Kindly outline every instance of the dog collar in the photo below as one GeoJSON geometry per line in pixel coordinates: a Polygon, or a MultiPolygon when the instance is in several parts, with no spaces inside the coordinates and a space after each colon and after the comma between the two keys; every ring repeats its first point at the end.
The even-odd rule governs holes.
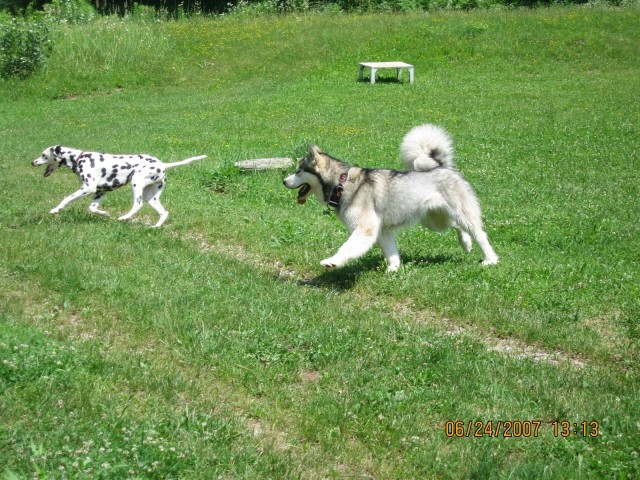
{"type": "Polygon", "coordinates": [[[348,177],[348,171],[340,175],[338,184],[332,191],[332,193],[328,202],[328,205],[332,207],[337,209],[339,207],[340,201],[344,188],[344,184],[348,177]]]}

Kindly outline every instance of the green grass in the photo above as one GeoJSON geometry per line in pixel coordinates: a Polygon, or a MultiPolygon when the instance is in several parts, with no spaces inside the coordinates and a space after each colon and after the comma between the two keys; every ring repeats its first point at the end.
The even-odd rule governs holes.
{"type": "Polygon", "coordinates": [[[55,49],[45,72],[26,81],[1,81],[0,240],[0,478],[448,478],[634,478],[640,475],[638,284],[639,112],[638,9],[573,8],[403,15],[312,15],[249,19],[233,18],[144,23],[106,19],[57,31],[55,49]],[[301,208],[281,182],[287,172],[243,173],[232,167],[234,161],[267,156],[294,156],[313,141],[335,156],[363,166],[397,167],[401,135],[420,122],[439,123],[453,134],[458,166],[476,189],[484,211],[487,231],[502,263],[490,268],[479,267],[480,253],[463,254],[452,232],[440,235],[414,228],[398,236],[404,264],[399,273],[387,276],[379,249],[337,272],[326,272],[318,265],[347,239],[347,231],[313,200],[301,208]],[[206,152],[208,159],[171,172],[163,200],[171,215],[161,230],[149,229],[157,215],[145,206],[139,222],[119,223],[113,219],[131,208],[130,191],[113,192],[103,203],[112,218],[92,217],[81,200],[54,217],[45,213],[78,186],[70,171],[45,178],[29,164],[46,147],[55,143],[108,152],[148,152],[168,161],[206,152]],[[446,421],[541,420],[539,434],[528,438],[446,438],[446,421]],[[355,81],[358,61],[399,59],[416,65],[415,85],[385,79],[373,86],[355,81]],[[552,421],[598,421],[598,437],[554,436],[552,421]]]}

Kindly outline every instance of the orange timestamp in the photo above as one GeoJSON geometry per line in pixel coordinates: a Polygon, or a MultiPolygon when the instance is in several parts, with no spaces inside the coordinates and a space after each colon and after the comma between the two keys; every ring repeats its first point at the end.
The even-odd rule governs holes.
{"type": "MultiPolygon", "coordinates": [[[[491,421],[473,420],[469,421],[457,420],[447,420],[444,425],[444,433],[449,438],[464,438],[501,437],[505,438],[536,437],[540,436],[542,425],[550,425],[540,420],[509,420],[491,421]]],[[[554,420],[550,424],[552,428],[552,432],[555,437],[567,437],[571,436],[596,437],[600,434],[599,422],[594,420],[590,421],[575,422],[554,420]]]]}

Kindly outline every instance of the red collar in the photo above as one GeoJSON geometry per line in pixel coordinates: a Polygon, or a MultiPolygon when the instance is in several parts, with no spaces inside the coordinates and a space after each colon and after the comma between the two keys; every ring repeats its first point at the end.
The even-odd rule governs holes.
{"type": "Polygon", "coordinates": [[[333,190],[330,198],[328,202],[328,205],[334,208],[338,208],[340,201],[344,188],[344,184],[348,177],[348,171],[340,175],[338,184],[333,190]]]}

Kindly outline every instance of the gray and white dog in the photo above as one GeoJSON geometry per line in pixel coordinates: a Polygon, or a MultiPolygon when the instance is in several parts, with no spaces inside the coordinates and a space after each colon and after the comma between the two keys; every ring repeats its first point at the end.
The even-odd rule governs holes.
{"type": "Polygon", "coordinates": [[[48,165],[43,176],[48,177],[60,166],[69,167],[80,179],[82,184],[80,189],[62,200],[63,201],[48,213],[56,214],[70,203],[88,195],[93,195],[93,200],[88,208],[91,212],[102,215],[109,215],[106,211],[100,209],[99,205],[107,192],[131,183],[133,191],[133,207],[128,213],[118,218],[118,220],[127,220],[137,213],[143,205],[143,199],[161,215],[154,227],[160,227],[169,215],[160,202],[160,197],[166,182],[166,170],[205,158],[206,155],[192,157],[182,161],[173,163],[164,163],[154,157],[144,154],[115,155],[93,152],[87,152],[58,145],[45,149],[40,157],[31,162],[33,166],[48,165]]]}
{"type": "Polygon", "coordinates": [[[454,168],[452,143],[449,134],[439,127],[427,124],[412,129],[403,139],[400,149],[402,159],[409,171],[361,168],[347,164],[319,150],[317,146],[310,146],[308,153],[299,163],[296,171],[284,179],[284,185],[291,189],[298,189],[298,203],[303,204],[310,195],[315,195],[320,202],[334,208],[337,215],[352,234],[332,257],[322,260],[321,265],[329,269],[343,266],[349,261],[365,254],[375,243],[379,245],[388,264],[387,272],[397,271],[401,263],[394,232],[397,228],[419,223],[439,233],[451,227],[457,231],[459,242],[466,253],[471,250],[473,238],[483,253],[483,265],[498,264],[498,257],[491,246],[483,228],[481,210],[472,187],[454,168]]]}

